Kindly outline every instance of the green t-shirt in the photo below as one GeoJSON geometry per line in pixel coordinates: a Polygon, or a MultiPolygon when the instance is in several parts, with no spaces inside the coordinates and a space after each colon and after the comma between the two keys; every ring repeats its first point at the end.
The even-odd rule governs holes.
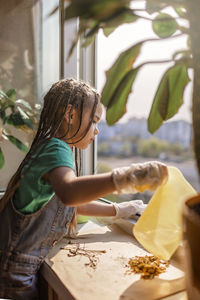
{"type": "MultiPolygon", "coordinates": [[[[73,154],[68,144],[63,141],[56,138],[51,138],[42,152],[33,163],[30,169],[26,173],[25,171],[29,165],[29,161],[25,166],[22,171],[22,175],[24,172],[24,177],[21,182],[20,185],[13,198],[14,205],[17,210],[24,214],[30,214],[35,212],[43,206],[51,199],[54,194],[54,192],[50,184],[41,177],[51,170],[57,167],[66,166],[74,169],[74,163],[73,154]]],[[[32,157],[34,158],[40,149],[40,146],[32,157]]]]}

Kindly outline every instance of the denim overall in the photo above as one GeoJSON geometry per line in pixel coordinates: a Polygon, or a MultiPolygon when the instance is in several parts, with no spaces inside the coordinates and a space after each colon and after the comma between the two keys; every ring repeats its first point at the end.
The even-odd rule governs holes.
{"type": "Polygon", "coordinates": [[[27,215],[22,214],[15,209],[12,200],[9,201],[4,209],[0,214],[0,298],[7,298],[15,300],[28,300],[39,299],[37,285],[37,273],[46,256],[53,245],[67,234],[69,225],[74,213],[74,207],[67,207],[58,199],[54,196],[45,206],[35,213],[27,215]]]}

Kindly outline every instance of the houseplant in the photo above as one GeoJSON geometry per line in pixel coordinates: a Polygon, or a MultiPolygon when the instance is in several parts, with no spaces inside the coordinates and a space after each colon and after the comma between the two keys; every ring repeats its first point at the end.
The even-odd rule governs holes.
{"type": "Polygon", "coordinates": [[[65,0],[68,4],[65,10],[65,19],[68,20],[74,18],[79,17],[79,28],[78,33],[73,42],[69,55],[71,54],[80,36],[82,40],[82,46],[87,46],[93,42],[98,32],[101,28],[107,37],[117,28],[122,24],[135,22],[141,18],[147,22],[153,29],[157,37],[154,39],[147,39],[133,45],[121,53],[113,65],[107,72],[107,77],[105,85],[102,92],[102,102],[105,106],[107,110],[106,115],[107,123],[111,125],[118,121],[126,111],[126,103],[131,90],[140,70],[146,65],[152,63],[156,64],[167,63],[164,61],[155,61],[149,60],[135,67],[138,58],[140,57],[142,46],[150,41],[153,42],[161,41],[165,39],[174,39],[182,35],[187,36],[188,41],[186,49],[176,52],[167,62],[171,62],[172,66],[167,70],[161,79],[154,98],[148,120],[148,130],[153,133],[167,120],[171,118],[177,113],[183,102],[183,95],[188,82],[190,81],[189,70],[193,70],[193,88],[192,109],[193,139],[194,151],[198,170],[200,174],[200,133],[199,129],[200,117],[199,111],[200,107],[200,86],[198,79],[200,76],[200,40],[197,29],[199,22],[198,14],[200,3],[196,0],[171,0],[167,1],[157,0],[140,1],[120,0],[65,0]],[[169,7],[173,10],[173,14],[166,12],[169,7]]]}
{"type": "Polygon", "coordinates": [[[5,161],[5,156],[1,147],[1,143],[5,141],[3,140],[8,140],[17,147],[17,148],[26,153],[28,152],[28,148],[25,144],[12,134],[10,129],[13,127],[17,130],[21,130],[30,133],[28,134],[33,134],[36,126],[38,117],[39,107],[37,106],[33,109],[28,102],[22,99],[16,99],[16,93],[15,89],[11,89],[6,92],[0,91],[0,169],[4,167],[5,161]]]}

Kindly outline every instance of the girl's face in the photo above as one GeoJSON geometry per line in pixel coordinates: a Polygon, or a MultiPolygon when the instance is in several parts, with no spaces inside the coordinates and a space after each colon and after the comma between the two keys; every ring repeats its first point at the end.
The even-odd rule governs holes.
{"type": "MultiPolygon", "coordinates": [[[[87,132],[88,125],[90,121],[92,109],[94,107],[88,107],[83,109],[81,126],[77,134],[71,140],[67,139],[66,142],[71,143],[70,147],[74,146],[80,149],[86,149],[90,143],[91,144],[94,141],[95,137],[99,132],[97,126],[97,125],[101,118],[103,110],[102,104],[98,102],[96,110],[93,117],[92,123],[88,131],[87,132]]],[[[80,113],[75,110],[72,113],[71,124],[71,128],[69,136],[72,136],[77,130],[79,126],[80,122],[80,113]]]]}

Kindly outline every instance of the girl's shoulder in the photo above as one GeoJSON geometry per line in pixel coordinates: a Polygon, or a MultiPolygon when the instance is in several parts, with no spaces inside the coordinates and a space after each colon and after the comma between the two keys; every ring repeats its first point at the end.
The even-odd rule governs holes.
{"type": "Polygon", "coordinates": [[[33,169],[40,169],[45,170],[46,173],[51,168],[57,167],[60,166],[67,166],[73,169],[74,169],[74,163],[73,154],[71,149],[67,143],[59,139],[55,138],[52,138],[40,144],[32,155],[30,159],[27,163],[23,169],[23,172],[25,172],[27,168],[31,167],[33,169]]]}
{"type": "Polygon", "coordinates": [[[35,160],[36,159],[38,163],[40,160],[44,160],[44,158],[48,161],[56,158],[56,160],[61,157],[64,158],[68,157],[69,158],[72,160],[73,160],[73,154],[71,149],[67,143],[62,140],[53,137],[53,138],[50,139],[43,142],[36,148],[31,157],[31,160],[35,160]]]}
{"type": "Polygon", "coordinates": [[[68,144],[64,141],[54,137],[50,139],[44,143],[41,144],[39,148],[44,147],[44,151],[46,152],[51,151],[54,149],[55,150],[61,149],[66,150],[70,152],[72,152],[71,149],[68,144]]]}
{"type": "Polygon", "coordinates": [[[48,140],[48,145],[59,145],[64,146],[68,148],[69,148],[69,145],[64,141],[60,139],[54,137],[48,140]]]}

